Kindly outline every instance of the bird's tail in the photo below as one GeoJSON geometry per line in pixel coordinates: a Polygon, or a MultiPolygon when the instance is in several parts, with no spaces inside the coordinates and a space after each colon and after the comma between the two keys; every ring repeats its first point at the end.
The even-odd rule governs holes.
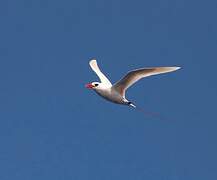
{"type": "Polygon", "coordinates": [[[129,106],[130,106],[134,108],[136,108],[136,104],[135,106],[131,101],[129,104],[129,106]]]}
{"type": "Polygon", "coordinates": [[[141,112],[146,116],[154,118],[163,119],[159,113],[147,111],[140,107],[131,102],[129,102],[128,105],[141,112]]]}

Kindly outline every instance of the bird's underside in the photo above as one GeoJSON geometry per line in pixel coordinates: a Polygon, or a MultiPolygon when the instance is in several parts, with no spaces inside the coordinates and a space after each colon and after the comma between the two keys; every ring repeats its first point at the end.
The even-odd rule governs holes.
{"type": "Polygon", "coordinates": [[[125,97],[121,96],[121,95],[117,90],[112,87],[110,88],[109,88],[101,90],[99,89],[94,91],[96,92],[96,93],[105,99],[114,103],[118,104],[122,104],[126,105],[130,103],[129,102],[125,97]]]}

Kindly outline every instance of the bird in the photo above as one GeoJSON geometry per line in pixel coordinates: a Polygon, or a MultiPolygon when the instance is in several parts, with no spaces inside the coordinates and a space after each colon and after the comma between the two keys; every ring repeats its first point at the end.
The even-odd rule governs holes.
{"type": "Polygon", "coordinates": [[[155,67],[145,68],[135,69],[131,71],[128,72],[125,76],[115,83],[113,85],[110,81],[102,72],[99,67],[96,59],[89,60],[89,64],[91,68],[96,74],[99,78],[101,82],[92,82],[85,85],[85,87],[91,90],[93,90],[99,95],[105,99],[111,102],[118,104],[130,106],[134,108],[138,108],[137,107],[133,102],[128,100],[125,95],[126,95],[126,90],[135,83],[141,79],[147,77],[154,75],[171,72],[172,72],[177,70],[181,68],[176,66],[172,67],[155,67]]]}

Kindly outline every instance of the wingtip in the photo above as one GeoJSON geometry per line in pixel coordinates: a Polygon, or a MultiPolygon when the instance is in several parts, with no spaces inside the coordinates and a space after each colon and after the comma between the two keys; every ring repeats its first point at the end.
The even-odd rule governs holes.
{"type": "Polygon", "coordinates": [[[89,62],[90,66],[92,63],[97,63],[96,59],[94,58],[90,60],[89,62]]]}
{"type": "Polygon", "coordinates": [[[180,69],[182,67],[175,66],[173,67],[168,67],[168,70],[171,71],[175,71],[180,69]]]}
{"type": "Polygon", "coordinates": [[[160,67],[156,68],[156,71],[160,73],[157,74],[163,73],[172,72],[177,70],[181,68],[182,67],[175,66],[172,66],[168,67],[160,67]]]}
{"type": "Polygon", "coordinates": [[[174,66],[174,70],[182,69],[180,68],[182,67],[177,67],[179,66],[175,67],[174,66]]]}

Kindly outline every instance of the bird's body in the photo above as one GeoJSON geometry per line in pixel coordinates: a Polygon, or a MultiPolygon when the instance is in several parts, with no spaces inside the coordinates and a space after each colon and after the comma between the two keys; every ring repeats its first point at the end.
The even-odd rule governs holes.
{"type": "Polygon", "coordinates": [[[120,80],[114,84],[112,86],[112,84],[108,79],[101,71],[98,66],[96,60],[91,60],[89,63],[92,69],[98,76],[101,81],[102,82],[93,82],[86,85],[87,88],[92,89],[99,95],[105,99],[114,103],[119,104],[127,105],[129,106],[136,107],[132,102],[128,101],[125,97],[125,91],[136,82],[141,79],[149,76],[164,73],[171,72],[176,70],[180,68],[178,67],[163,67],[145,68],[137,69],[129,72],[120,80]]]}
{"type": "Polygon", "coordinates": [[[101,89],[95,89],[95,92],[102,97],[107,100],[117,104],[128,104],[129,102],[128,100],[121,96],[119,92],[112,87],[107,87],[109,88],[101,89]]]}

